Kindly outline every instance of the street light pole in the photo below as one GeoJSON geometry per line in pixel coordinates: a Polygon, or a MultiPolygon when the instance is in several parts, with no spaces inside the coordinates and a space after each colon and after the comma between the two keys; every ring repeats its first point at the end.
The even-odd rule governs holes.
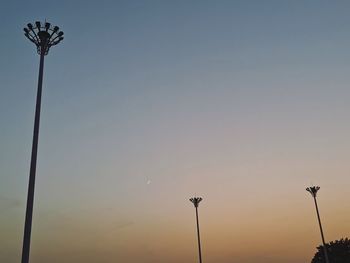
{"type": "Polygon", "coordinates": [[[34,201],[35,180],[36,174],[38,144],[40,120],[42,89],[44,62],[44,58],[48,53],[50,47],[56,45],[63,40],[63,32],[59,30],[59,26],[51,27],[51,24],[46,22],[43,25],[37,21],[34,26],[29,23],[26,28],[24,28],[25,35],[29,40],[35,44],[37,48],[37,52],[40,56],[40,60],[38,81],[38,85],[36,101],[35,115],[32,147],[29,179],[26,211],[22,253],[22,263],[29,263],[30,246],[32,222],[33,207],[34,201]]]}
{"type": "Polygon", "coordinates": [[[200,236],[199,224],[198,209],[199,204],[202,200],[202,198],[200,197],[193,197],[195,198],[191,198],[190,200],[194,205],[196,213],[196,217],[197,233],[198,242],[199,256],[199,263],[202,263],[201,247],[200,236]]]}
{"type": "Polygon", "coordinates": [[[330,263],[328,256],[328,253],[325,241],[323,230],[320,217],[319,212],[318,206],[316,198],[317,193],[320,188],[319,186],[312,186],[305,189],[312,195],[312,196],[314,200],[316,210],[317,214],[318,221],[320,229],[323,246],[323,247],[325,258],[326,263],[330,263]]]}

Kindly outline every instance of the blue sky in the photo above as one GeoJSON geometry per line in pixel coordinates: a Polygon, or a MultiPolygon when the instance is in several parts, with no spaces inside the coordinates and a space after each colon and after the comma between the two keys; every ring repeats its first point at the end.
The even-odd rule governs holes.
{"type": "Polygon", "coordinates": [[[308,262],[320,241],[311,204],[304,188],[311,183],[320,184],[326,231],[333,240],[349,234],[347,205],[342,202],[347,192],[349,168],[349,84],[350,56],[349,3],[344,1],[219,1],[33,1],[29,2],[11,1],[4,2],[0,11],[2,32],[0,70],[1,89],[0,104],[1,131],[0,136],[0,233],[0,262],[18,262],[20,256],[39,58],[32,43],[25,39],[22,29],[27,23],[46,19],[66,32],[64,42],[52,48],[46,58],[32,245],[33,262],[52,262],[63,250],[66,262],[113,262],[117,259],[127,262],[196,262],[196,251],[192,209],[187,199],[194,194],[203,195],[203,239],[206,262],[229,263],[236,257],[241,263],[262,262],[308,262]],[[249,243],[256,253],[250,253],[240,246],[249,243]],[[270,233],[274,238],[264,244],[261,237],[270,233]],[[221,200],[229,200],[232,209],[227,210],[221,200]],[[116,229],[115,236],[109,233],[110,228],[116,229]],[[291,251],[294,244],[299,252],[291,251]],[[82,244],[78,242],[79,238],[87,241],[82,244]],[[99,246],[91,240],[100,240],[99,246]]]}

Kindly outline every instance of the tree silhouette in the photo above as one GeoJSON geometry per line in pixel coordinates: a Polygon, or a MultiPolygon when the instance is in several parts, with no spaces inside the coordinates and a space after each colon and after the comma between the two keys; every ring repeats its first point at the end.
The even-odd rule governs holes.
{"type": "MultiPolygon", "coordinates": [[[[330,242],[329,244],[326,244],[327,249],[329,257],[331,263],[349,263],[350,261],[350,240],[347,238],[342,238],[342,239],[330,242]]],[[[324,252],[322,244],[321,246],[317,247],[317,251],[314,257],[311,262],[312,263],[325,263],[324,252]]]]}

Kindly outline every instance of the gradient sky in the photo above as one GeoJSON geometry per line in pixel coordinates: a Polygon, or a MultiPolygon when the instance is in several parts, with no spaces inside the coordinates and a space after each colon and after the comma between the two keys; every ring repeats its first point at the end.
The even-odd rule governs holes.
{"type": "Polygon", "coordinates": [[[33,45],[24,37],[22,28],[29,22],[45,19],[60,26],[65,33],[64,41],[52,49],[46,59],[32,238],[31,263],[113,263],[186,263],[197,262],[197,253],[194,209],[188,199],[196,194],[204,198],[200,208],[203,261],[209,263],[309,263],[321,241],[312,199],[304,188],[314,183],[321,186],[318,198],[327,241],[350,235],[350,205],[348,201],[350,180],[350,102],[350,1],[287,1],[282,0],[268,1],[166,1],[26,1],[10,0],[1,3],[0,116],[0,262],[15,263],[20,261],[29,168],[39,58],[33,45]]]}

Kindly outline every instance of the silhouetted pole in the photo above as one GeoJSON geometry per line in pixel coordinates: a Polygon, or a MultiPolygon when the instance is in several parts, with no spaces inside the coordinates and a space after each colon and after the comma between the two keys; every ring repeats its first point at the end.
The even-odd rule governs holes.
{"type": "Polygon", "coordinates": [[[48,53],[50,47],[58,44],[63,38],[63,32],[59,30],[59,26],[51,27],[51,24],[46,22],[42,25],[37,21],[34,27],[31,23],[27,24],[27,28],[24,28],[25,35],[29,40],[35,44],[37,48],[37,52],[40,56],[39,74],[35,113],[33,137],[31,157],[29,181],[28,190],[26,211],[24,231],[22,254],[22,263],[28,263],[29,261],[32,220],[34,198],[35,182],[37,158],[38,144],[40,120],[41,101],[44,64],[44,58],[48,53]]]}
{"type": "Polygon", "coordinates": [[[310,192],[314,200],[315,205],[317,214],[318,221],[320,229],[323,246],[325,257],[326,263],[330,263],[328,256],[328,252],[327,250],[325,241],[323,231],[320,217],[317,202],[316,197],[317,193],[320,188],[319,186],[313,186],[305,189],[309,192],[310,192]]]}
{"type": "Polygon", "coordinates": [[[199,204],[202,200],[202,198],[200,197],[193,197],[195,198],[191,198],[190,200],[194,205],[196,213],[196,217],[197,231],[198,242],[199,256],[199,263],[202,263],[201,247],[200,236],[199,224],[198,209],[199,204]]]}

